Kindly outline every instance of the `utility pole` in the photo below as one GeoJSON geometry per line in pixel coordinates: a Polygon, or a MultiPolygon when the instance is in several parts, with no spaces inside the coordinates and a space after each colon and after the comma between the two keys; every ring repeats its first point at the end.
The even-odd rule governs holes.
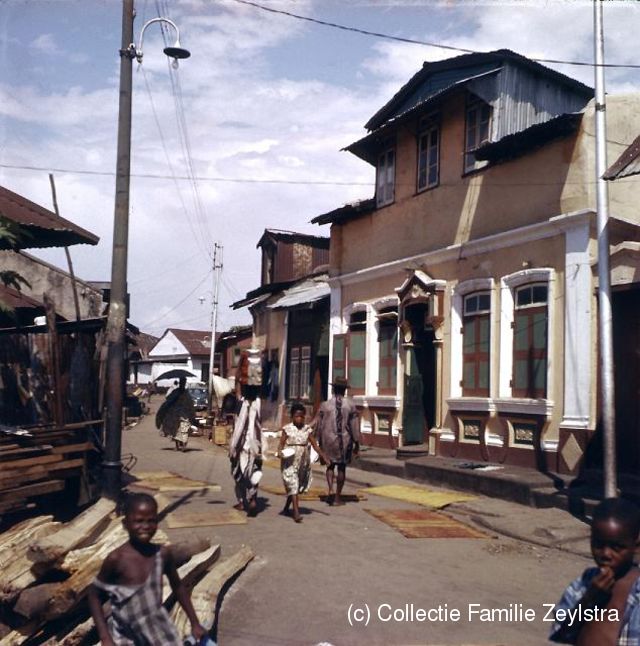
{"type": "Polygon", "coordinates": [[[114,501],[119,497],[121,488],[121,455],[122,423],[125,376],[126,325],[127,261],[130,175],[131,122],[132,100],[132,59],[136,56],[130,45],[133,41],[134,0],[123,0],[119,104],[116,181],[111,282],[106,337],[108,345],[107,372],[107,399],[103,465],[103,493],[114,501]]]}
{"type": "Polygon", "coordinates": [[[214,245],[213,266],[214,280],[214,285],[211,320],[211,340],[210,347],[209,380],[208,388],[209,396],[209,412],[213,411],[213,400],[215,391],[214,386],[214,366],[216,339],[217,317],[219,285],[222,267],[223,251],[223,247],[216,242],[214,245]]]}
{"type": "Polygon", "coordinates": [[[175,60],[189,58],[190,52],[180,46],[178,27],[170,19],[158,17],[146,22],[141,31],[139,47],[134,44],[133,27],[135,13],[134,0],[123,0],[120,78],[114,220],[111,284],[106,334],[108,348],[106,393],[107,397],[103,462],[103,494],[116,501],[120,496],[122,463],[121,456],[123,405],[126,377],[125,373],[126,357],[127,283],[128,237],[131,149],[132,93],[132,62],[135,57],[141,63],[143,56],[142,47],[144,32],[149,25],[158,22],[168,23],[175,29],[177,36],[175,44],[164,48],[164,53],[175,60]]]}
{"type": "Polygon", "coordinates": [[[606,102],[605,94],[604,59],[603,0],[594,0],[594,53],[595,67],[596,187],[598,259],[598,316],[600,367],[600,376],[602,408],[604,492],[606,498],[617,497],[615,397],[612,320],[609,249],[609,200],[607,183],[603,178],[607,165],[606,102]]]}

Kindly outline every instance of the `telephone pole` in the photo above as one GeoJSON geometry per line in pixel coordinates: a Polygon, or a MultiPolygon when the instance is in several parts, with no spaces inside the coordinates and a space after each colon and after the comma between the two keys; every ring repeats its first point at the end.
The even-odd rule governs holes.
{"type": "Polygon", "coordinates": [[[216,340],[217,318],[218,301],[219,285],[222,267],[223,251],[223,247],[216,242],[214,245],[213,264],[214,285],[211,320],[211,334],[209,372],[209,382],[208,386],[209,400],[209,412],[213,410],[214,386],[214,365],[216,340]]]}

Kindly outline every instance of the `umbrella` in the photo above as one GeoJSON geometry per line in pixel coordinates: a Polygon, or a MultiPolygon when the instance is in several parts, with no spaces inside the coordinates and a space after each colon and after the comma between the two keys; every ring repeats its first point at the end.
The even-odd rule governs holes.
{"type": "Polygon", "coordinates": [[[197,377],[197,375],[185,369],[172,369],[165,372],[156,377],[155,381],[166,379],[178,379],[182,377],[197,377]]]}

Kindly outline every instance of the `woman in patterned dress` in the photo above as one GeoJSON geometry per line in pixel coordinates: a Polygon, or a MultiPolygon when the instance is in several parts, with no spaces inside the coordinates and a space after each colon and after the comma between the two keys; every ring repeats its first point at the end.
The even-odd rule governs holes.
{"type": "Polygon", "coordinates": [[[291,407],[290,412],[292,421],[283,428],[277,453],[281,458],[281,470],[283,481],[287,494],[287,500],[282,513],[288,514],[290,505],[293,504],[293,518],[296,523],[303,522],[299,512],[299,494],[305,492],[310,488],[311,480],[310,445],[317,451],[323,463],[327,461],[325,454],[312,436],[313,428],[305,423],[306,410],[303,404],[296,401],[291,407]],[[286,446],[292,455],[281,454],[286,446]]]}

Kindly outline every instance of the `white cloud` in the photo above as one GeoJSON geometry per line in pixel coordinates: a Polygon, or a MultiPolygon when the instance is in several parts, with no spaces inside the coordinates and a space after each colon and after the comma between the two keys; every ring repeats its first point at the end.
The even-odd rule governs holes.
{"type": "Polygon", "coordinates": [[[60,53],[60,50],[52,34],[48,33],[46,34],[42,34],[29,43],[31,48],[40,52],[50,55],[56,55],[60,53]]]}

